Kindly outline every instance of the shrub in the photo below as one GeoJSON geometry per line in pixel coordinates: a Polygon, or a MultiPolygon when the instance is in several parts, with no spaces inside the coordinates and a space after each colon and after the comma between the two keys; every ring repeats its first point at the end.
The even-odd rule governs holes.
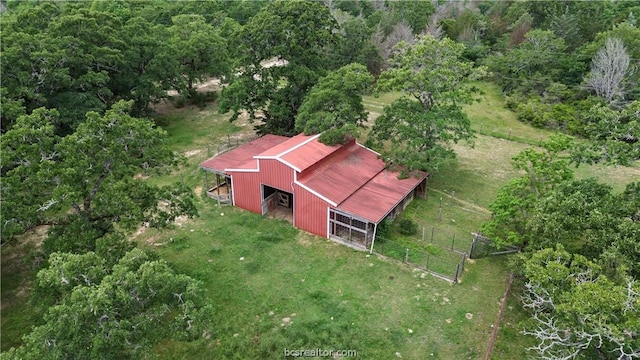
{"type": "Polygon", "coordinates": [[[403,218],[404,219],[399,219],[398,224],[398,230],[401,234],[406,235],[414,235],[417,233],[417,229],[418,227],[416,223],[409,219],[403,218]]]}

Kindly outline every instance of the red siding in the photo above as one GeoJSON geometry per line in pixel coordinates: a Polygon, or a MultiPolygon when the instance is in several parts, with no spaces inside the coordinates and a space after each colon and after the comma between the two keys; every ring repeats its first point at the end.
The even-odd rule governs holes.
{"type": "Polygon", "coordinates": [[[255,172],[236,172],[232,173],[232,185],[234,201],[235,206],[240,207],[258,214],[262,214],[260,178],[259,173],[255,172]]]}
{"type": "Polygon", "coordinates": [[[318,236],[327,237],[327,211],[329,204],[303,188],[296,185],[295,187],[294,204],[294,225],[298,228],[302,229],[318,236]]]}
{"type": "Polygon", "coordinates": [[[288,192],[293,193],[292,185],[293,181],[293,174],[294,170],[276,160],[266,159],[259,159],[260,175],[260,179],[263,184],[288,192]]]}

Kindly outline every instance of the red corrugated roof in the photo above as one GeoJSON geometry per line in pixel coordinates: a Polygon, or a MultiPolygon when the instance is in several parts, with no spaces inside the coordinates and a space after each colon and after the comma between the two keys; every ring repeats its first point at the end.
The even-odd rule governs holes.
{"type": "Polygon", "coordinates": [[[308,135],[300,134],[290,138],[285,139],[287,140],[273,147],[254,154],[257,157],[264,157],[271,158],[280,156],[284,153],[291,151],[302,144],[306,141],[313,140],[311,139],[318,136],[316,135],[307,136],[308,135]]]}
{"type": "Polygon", "coordinates": [[[225,172],[225,169],[241,169],[256,168],[257,166],[254,156],[258,154],[274,147],[290,139],[284,136],[272,135],[266,135],[244,144],[232,150],[207,160],[199,164],[203,168],[220,172],[225,172]]]}
{"type": "Polygon", "coordinates": [[[320,135],[309,135],[300,134],[280,144],[271,149],[265,151],[256,156],[256,158],[276,159],[280,161],[295,170],[301,172],[324,159],[329,155],[342,147],[340,145],[328,146],[321,143],[317,139],[320,135]]]}
{"type": "Polygon", "coordinates": [[[344,146],[332,156],[315,168],[311,169],[307,172],[303,172],[298,181],[314,191],[337,204],[339,204],[350,196],[361,187],[383,170],[385,166],[384,162],[379,159],[376,153],[354,142],[350,142],[344,146]]]}
{"type": "Polygon", "coordinates": [[[398,180],[398,173],[385,170],[379,173],[362,187],[350,196],[343,202],[338,205],[338,209],[368,220],[375,223],[382,221],[390,211],[391,211],[426,177],[426,173],[420,172],[418,177],[412,176],[406,179],[398,180]]]}
{"type": "Polygon", "coordinates": [[[310,136],[301,134],[291,138],[273,135],[267,135],[243,145],[233,150],[201,163],[202,168],[223,172],[227,169],[257,169],[257,159],[274,159],[280,161],[298,172],[297,180],[304,187],[328,201],[337,204],[337,208],[372,222],[378,223],[411,191],[427,176],[422,171],[419,176],[398,180],[398,173],[385,170],[385,165],[375,152],[353,141],[341,146],[327,146],[317,141],[318,135],[310,136]]]}

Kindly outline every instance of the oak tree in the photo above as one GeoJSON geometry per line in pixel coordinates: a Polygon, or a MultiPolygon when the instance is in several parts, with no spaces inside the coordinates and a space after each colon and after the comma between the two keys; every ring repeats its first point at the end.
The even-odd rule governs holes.
{"type": "Polygon", "coordinates": [[[251,122],[258,121],[257,130],[263,134],[270,133],[284,135],[295,135],[295,118],[306,95],[322,76],[326,74],[327,67],[331,62],[329,48],[335,44],[337,37],[337,23],[330,13],[328,8],[318,2],[294,1],[277,1],[268,4],[243,27],[237,43],[241,44],[239,66],[228,87],[223,89],[220,99],[220,112],[233,111],[233,121],[245,110],[248,114],[251,122]]]}
{"type": "Polygon", "coordinates": [[[342,143],[346,140],[357,136],[359,128],[364,127],[363,123],[367,121],[368,114],[365,110],[362,100],[362,95],[370,89],[374,80],[373,76],[369,73],[364,65],[358,64],[351,64],[331,72],[314,86],[306,97],[299,110],[296,120],[296,130],[309,134],[323,133],[318,140],[329,145],[337,143],[342,143]]]}
{"type": "Polygon", "coordinates": [[[456,155],[450,145],[461,140],[469,140],[473,137],[470,122],[462,106],[473,101],[473,88],[469,85],[469,81],[481,75],[483,69],[474,69],[473,64],[461,59],[465,46],[449,39],[437,40],[430,35],[419,37],[415,44],[400,43],[395,49],[395,54],[391,61],[391,68],[383,73],[378,82],[378,91],[402,91],[405,95],[384,108],[383,113],[376,121],[368,142],[382,153],[382,157],[388,165],[395,167],[401,166],[408,171],[416,170],[437,171],[442,162],[456,155]]]}

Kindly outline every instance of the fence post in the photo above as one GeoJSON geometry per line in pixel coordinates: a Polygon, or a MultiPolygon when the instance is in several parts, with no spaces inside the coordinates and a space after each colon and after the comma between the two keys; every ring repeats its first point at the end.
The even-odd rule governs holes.
{"type": "Polygon", "coordinates": [[[227,147],[229,148],[231,147],[230,136],[231,135],[227,135],[227,147]]]}
{"type": "Polygon", "coordinates": [[[455,283],[459,282],[458,281],[459,274],[460,264],[458,263],[456,267],[455,279],[455,283]]]}
{"type": "Polygon", "coordinates": [[[430,253],[427,253],[427,257],[426,266],[425,266],[428,271],[429,268],[429,263],[430,257],[430,253]]]}
{"type": "Polygon", "coordinates": [[[450,206],[451,206],[455,197],[455,191],[452,191],[452,193],[450,197],[450,206]]]}
{"type": "Polygon", "coordinates": [[[422,240],[424,243],[425,237],[425,227],[423,227],[422,236],[422,240]]]}
{"type": "Polygon", "coordinates": [[[453,251],[454,250],[455,234],[453,234],[451,246],[451,250],[453,251]]]}
{"type": "Polygon", "coordinates": [[[433,243],[434,235],[435,227],[432,227],[431,239],[431,243],[433,243]]]}
{"type": "Polygon", "coordinates": [[[406,249],[404,262],[406,263],[408,262],[409,254],[409,250],[407,247],[406,249]]]}
{"type": "Polygon", "coordinates": [[[476,244],[477,236],[477,234],[475,234],[473,239],[472,242],[469,252],[469,257],[472,258],[473,258],[474,249],[476,244]]]}

